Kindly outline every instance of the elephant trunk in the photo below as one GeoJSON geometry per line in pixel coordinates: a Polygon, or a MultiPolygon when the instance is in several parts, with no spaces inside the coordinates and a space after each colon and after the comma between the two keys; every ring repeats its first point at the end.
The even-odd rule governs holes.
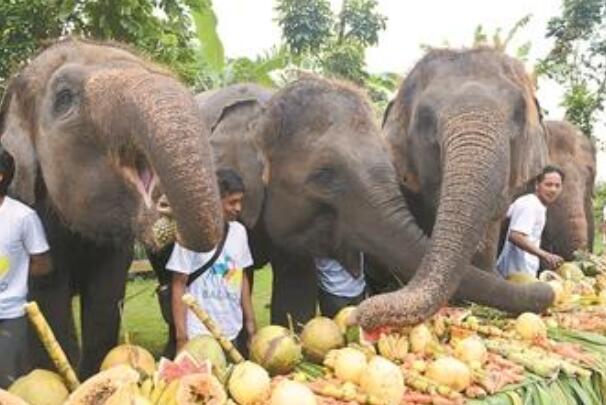
{"type": "MultiPolygon", "coordinates": [[[[443,178],[440,200],[431,244],[416,273],[406,287],[382,301],[376,300],[373,305],[390,307],[385,311],[370,311],[366,313],[386,313],[385,317],[360,320],[367,328],[386,324],[399,325],[416,324],[426,319],[434,313],[452,297],[465,274],[471,258],[495,209],[498,196],[502,195],[509,172],[507,159],[508,137],[503,133],[504,125],[497,111],[466,107],[465,111],[475,111],[453,114],[443,122],[443,178]]],[[[408,249],[407,245],[400,249],[408,249]]]]}
{"type": "Polygon", "coordinates": [[[112,141],[119,155],[126,151],[138,174],[139,191],[143,196],[144,203],[151,209],[150,175],[157,176],[176,220],[180,241],[185,247],[197,251],[209,251],[217,244],[221,236],[223,219],[213,161],[211,155],[208,131],[199,117],[198,108],[191,93],[175,80],[165,75],[138,68],[105,71],[97,74],[87,82],[87,91],[93,124],[99,126],[112,141]]]}

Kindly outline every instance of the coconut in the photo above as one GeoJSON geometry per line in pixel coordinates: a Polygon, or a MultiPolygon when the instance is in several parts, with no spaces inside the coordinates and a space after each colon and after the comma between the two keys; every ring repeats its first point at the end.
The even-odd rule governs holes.
{"type": "Polygon", "coordinates": [[[21,398],[32,405],[59,405],[64,403],[68,396],[69,392],[59,374],[50,371],[39,369],[35,369],[28,374],[17,379],[9,388],[9,392],[21,398]]]}
{"type": "Polygon", "coordinates": [[[344,345],[344,339],[338,326],[332,319],[324,317],[316,317],[308,322],[303,329],[301,335],[301,339],[304,353],[310,360],[321,363],[327,353],[331,350],[339,348],[344,345]]]}
{"type": "Polygon", "coordinates": [[[411,329],[409,336],[410,348],[413,353],[425,353],[429,348],[433,340],[433,336],[430,330],[427,325],[422,323],[418,325],[411,329]]]}
{"type": "Polygon", "coordinates": [[[515,327],[516,331],[522,338],[530,340],[534,339],[538,337],[545,337],[547,334],[546,326],[541,317],[533,313],[525,312],[518,317],[515,322],[515,327]]]}
{"type": "Polygon", "coordinates": [[[270,405],[317,405],[316,397],[310,389],[305,385],[298,382],[287,380],[283,380],[276,385],[271,394],[270,405]]]}
{"type": "Polygon", "coordinates": [[[250,349],[250,356],[251,360],[261,365],[268,370],[271,375],[290,373],[301,360],[301,346],[296,337],[291,331],[281,326],[271,325],[261,329],[253,336],[250,349]]]}
{"type": "Polygon", "coordinates": [[[472,335],[459,341],[456,346],[455,351],[455,355],[456,357],[469,365],[475,365],[477,364],[482,365],[486,362],[487,356],[487,350],[481,338],[476,335],[472,335]]]}
{"type": "Polygon", "coordinates": [[[342,334],[345,334],[350,326],[354,325],[356,306],[348,306],[343,308],[337,313],[333,319],[338,326],[342,334]]]}
{"type": "Polygon", "coordinates": [[[138,371],[150,376],[155,372],[156,366],[154,357],[146,350],[140,346],[127,344],[123,344],[114,348],[107,354],[102,363],[100,369],[102,372],[118,365],[128,365],[138,371]]]}
{"type": "Polygon", "coordinates": [[[367,365],[366,355],[360,351],[352,348],[347,347],[342,349],[337,350],[334,363],[334,371],[337,378],[345,382],[351,382],[355,384],[359,384],[360,378],[367,365]]]}
{"type": "Polygon", "coordinates": [[[471,383],[471,372],[468,366],[461,361],[453,357],[443,357],[434,361],[428,365],[425,375],[428,378],[438,383],[449,387],[454,390],[459,392],[465,390],[471,383]]]}
{"type": "Polygon", "coordinates": [[[23,400],[19,397],[9,392],[2,389],[0,389],[0,405],[28,405],[28,403],[23,400]]]}
{"type": "Polygon", "coordinates": [[[246,361],[235,366],[229,379],[228,388],[232,398],[240,405],[251,405],[257,403],[262,403],[266,401],[270,394],[270,379],[269,375],[265,369],[257,364],[250,361],[246,361]]]}
{"type": "Polygon", "coordinates": [[[221,381],[225,383],[227,367],[227,360],[224,351],[216,339],[209,335],[198,335],[188,341],[181,350],[180,353],[186,352],[190,354],[193,359],[199,364],[203,364],[208,359],[212,365],[212,373],[221,381]]]}
{"type": "Polygon", "coordinates": [[[404,377],[399,367],[392,362],[380,356],[374,356],[369,362],[360,378],[360,387],[366,394],[374,398],[385,405],[400,405],[405,390],[404,385],[404,377]]]}

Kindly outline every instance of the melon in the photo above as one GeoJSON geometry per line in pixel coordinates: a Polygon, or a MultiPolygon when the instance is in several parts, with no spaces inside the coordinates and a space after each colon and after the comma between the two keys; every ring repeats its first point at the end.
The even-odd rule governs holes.
{"type": "Polygon", "coordinates": [[[366,394],[376,399],[380,402],[386,405],[398,405],[402,402],[402,398],[405,390],[404,383],[404,378],[402,372],[398,366],[392,362],[380,356],[374,356],[369,362],[360,378],[360,387],[366,394]]]}
{"type": "Polygon", "coordinates": [[[35,369],[28,374],[17,379],[9,388],[9,392],[21,398],[31,405],[59,405],[64,403],[68,396],[69,392],[60,375],[51,371],[40,369],[35,369]]]}
{"type": "Polygon", "coordinates": [[[199,364],[203,364],[208,359],[212,365],[212,373],[221,381],[225,381],[227,370],[227,360],[224,351],[216,339],[209,335],[199,335],[189,340],[183,347],[181,351],[190,354],[199,364]]]}
{"type": "Polygon", "coordinates": [[[75,405],[104,404],[117,392],[124,387],[138,382],[140,376],[139,372],[126,365],[120,365],[103,371],[93,376],[80,385],[75,391],[70,394],[65,404],[68,405],[75,405]]]}
{"type": "Polygon", "coordinates": [[[298,382],[287,380],[283,380],[276,385],[271,394],[270,405],[317,405],[318,403],[314,394],[307,386],[298,382]]]}
{"type": "Polygon", "coordinates": [[[223,386],[215,376],[210,373],[199,373],[197,374],[192,374],[182,377],[179,381],[174,400],[177,405],[224,405],[227,401],[227,395],[223,386]]]}
{"type": "Polygon", "coordinates": [[[541,317],[533,313],[527,312],[522,314],[516,319],[515,324],[515,330],[523,339],[532,340],[538,337],[546,337],[547,333],[547,328],[541,317]]]}
{"type": "Polygon", "coordinates": [[[127,365],[139,371],[145,375],[150,376],[155,372],[156,366],[154,357],[145,349],[136,345],[126,344],[122,344],[109,351],[105,357],[101,365],[100,370],[103,371],[121,364],[127,365]]]}
{"type": "Polygon", "coordinates": [[[188,353],[181,351],[173,361],[161,357],[156,374],[156,379],[162,379],[168,383],[174,380],[177,380],[187,375],[203,373],[212,373],[212,364],[207,360],[200,364],[188,353]]]}
{"type": "Polygon", "coordinates": [[[250,361],[245,361],[235,366],[229,379],[228,387],[230,395],[239,405],[251,405],[264,402],[269,398],[270,392],[270,379],[269,375],[265,369],[259,365],[250,361]]]}
{"type": "Polygon", "coordinates": [[[428,365],[425,374],[426,377],[438,383],[449,387],[454,390],[459,392],[465,390],[471,383],[471,372],[468,366],[461,361],[453,357],[443,357],[434,361],[428,365]]]}
{"type": "Polygon", "coordinates": [[[331,350],[339,348],[345,344],[344,339],[338,326],[332,319],[324,317],[316,317],[308,322],[304,327],[301,336],[304,354],[312,361],[321,363],[327,353],[331,350]]]}

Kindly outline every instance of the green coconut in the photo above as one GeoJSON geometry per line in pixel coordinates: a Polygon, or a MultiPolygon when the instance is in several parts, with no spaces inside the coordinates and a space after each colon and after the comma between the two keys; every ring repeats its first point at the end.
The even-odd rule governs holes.
{"type": "Polygon", "coordinates": [[[64,403],[68,397],[69,393],[61,377],[57,374],[47,370],[39,369],[35,369],[28,374],[17,379],[10,387],[8,391],[13,394],[19,397],[31,405],[59,405],[64,403]]]}
{"type": "Polygon", "coordinates": [[[199,335],[189,340],[183,347],[182,350],[187,352],[201,365],[205,360],[209,360],[212,365],[212,372],[221,382],[225,382],[227,377],[227,360],[224,351],[216,339],[209,335],[199,335]]]}
{"type": "Polygon", "coordinates": [[[303,329],[301,336],[304,354],[312,361],[321,363],[326,355],[330,350],[337,349],[344,346],[345,341],[340,329],[336,322],[329,318],[323,317],[316,317],[308,322],[303,329]]]}
{"type": "Polygon", "coordinates": [[[301,359],[301,346],[296,337],[291,331],[281,326],[271,325],[262,328],[254,335],[251,343],[250,354],[251,360],[263,366],[271,375],[284,374],[291,372],[301,359]]]}

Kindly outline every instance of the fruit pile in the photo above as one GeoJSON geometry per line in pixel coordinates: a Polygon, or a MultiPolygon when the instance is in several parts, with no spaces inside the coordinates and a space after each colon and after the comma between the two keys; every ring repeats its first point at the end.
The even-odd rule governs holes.
{"type": "MultiPolygon", "coordinates": [[[[65,384],[65,371],[60,375],[39,369],[17,380],[7,392],[0,390],[0,405],[111,404],[151,405],[156,404],[263,405],[343,405],[350,404],[387,405],[422,404],[455,405],[469,403],[478,405],[530,403],[534,404],[565,403],[602,404],[606,399],[606,339],[600,332],[606,331],[606,302],[600,298],[606,289],[606,266],[588,254],[578,263],[566,263],[556,271],[542,276],[558,294],[556,304],[544,316],[528,313],[512,318],[494,309],[474,305],[444,308],[424,323],[406,328],[383,328],[370,334],[353,324],[355,307],[343,308],[334,319],[318,317],[306,323],[298,337],[289,329],[274,324],[260,329],[251,341],[250,361],[244,361],[234,348],[216,331],[214,336],[200,336],[190,340],[173,361],[163,358],[158,362],[143,348],[128,344],[121,345],[110,351],[103,362],[99,373],[81,384],[65,384]]],[[[190,301],[192,309],[201,319],[207,317],[190,301]]],[[[532,283],[537,280],[512,280],[532,283]]]]}

